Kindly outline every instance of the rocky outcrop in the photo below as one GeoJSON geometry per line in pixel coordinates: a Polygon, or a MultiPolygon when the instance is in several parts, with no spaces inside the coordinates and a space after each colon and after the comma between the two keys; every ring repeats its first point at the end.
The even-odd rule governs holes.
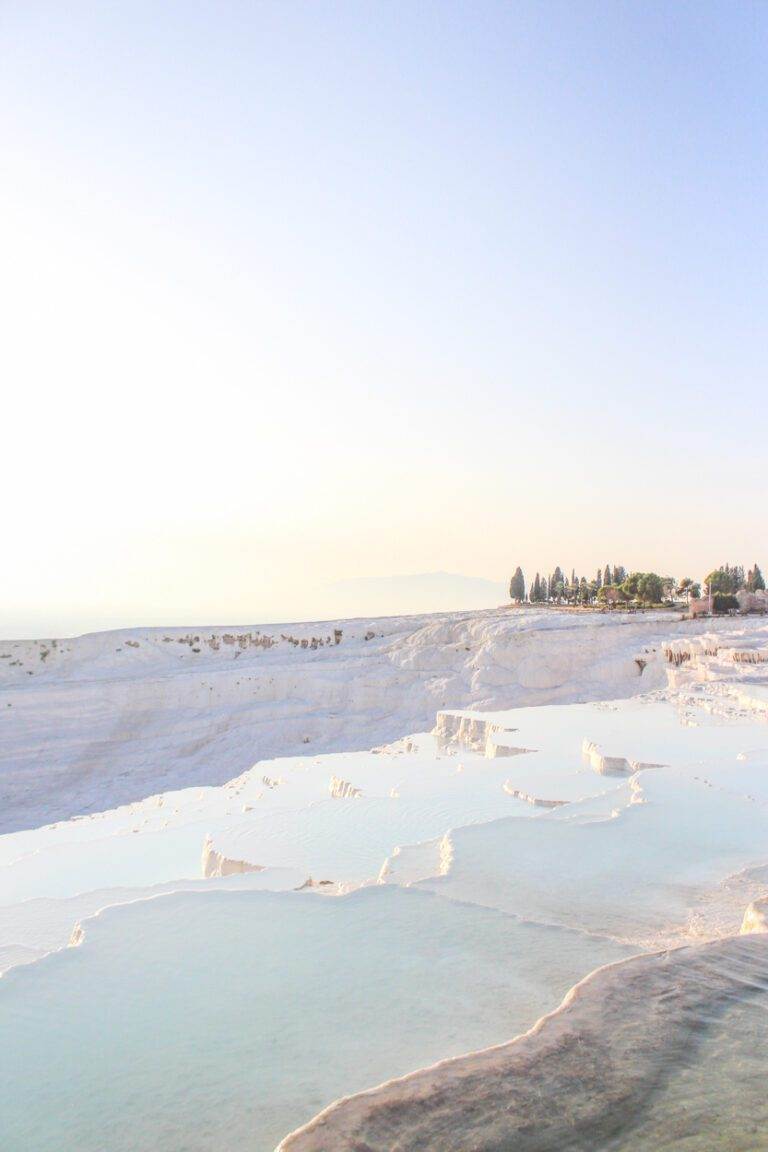
{"type": "Polygon", "coordinates": [[[768,896],[751,902],[745,912],[740,931],[742,935],[757,933],[768,933],[768,896]]]}
{"type": "Polygon", "coordinates": [[[768,647],[762,647],[760,648],[744,648],[731,650],[731,657],[735,663],[757,664],[768,663],[768,647]]]}
{"type": "Polygon", "coordinates": [[[663,648],[664,656],[667,662],[677,667],[686,662],[703,657],[717,657],[719,647],[717,637],[709,634],[696,637],[689,637],[668,641],[663,648]]]}
{"type": "Polygon", "coordinates": [[[556,799],[547,799],[535,796],[513,787],[508,780],[503,786],[504,791],[511,796],[535,807],[550,809],[564,805],[568,801],[556,799]]]}
{"type": "Polygon", "coordinates": [[[451,832],[447,831],[440,839],[402,846],[397,846],[381,867],[377,880],[377,884],[394,883],[408,886],[423,880],[448,875],[452,866],[454,850],[451,832]]]}
{"type": "Polygon", "coordinates": [[[202,874],[204,878],[219,878],[234,875],[263,871],[263,867],[244,860],[230,859],[214,848],[212,840],[209,835],[205,841],[202,852],[201,864],[202,868],[202,874]]]}
{"type": "Polygon", "coordinates": [[[456,747],[481,754],[487,758],[494,758],[518,755],[532,750],[513,745],[512,736],[514,731],[483,717],[459,712],[450,712],[438,711],[434,731],[440,751],[456,747]]]}
{"type": "Polygon", "coordinates": [[[641,770],[666,767],[662,764],[633,760],[625,757],[605,755],[597,743],[586,738],[582,745],[582,754],[588,761],[592,769],[600,775],[617,776],[632,775],[641,770]]]}
{"type": "Polygon", "coordinates": [[[733,634],[727,637],[728,643],[720,643],[715,635],[673,640],[665,644],[663,651],[666,662],[676,667],[688,662],[701,663],[716,659],[723,662],[759,664],[768,662],[768,646],[762,638],[740,637],[735,644],[733,634]]]}
{"type": "Polygon", "coordinates": [[[347,781],[332,775],[329,785],[329,792],[333,798],[338,799],[358,798],[362,795],[362,791],[347,781]]]}
{"type": "Polygon", "coordinates": [[[81,922],[77,922],[73,927],[67,946],[70,947],[79,947],[85,939],[85,933],[81,922]]]}

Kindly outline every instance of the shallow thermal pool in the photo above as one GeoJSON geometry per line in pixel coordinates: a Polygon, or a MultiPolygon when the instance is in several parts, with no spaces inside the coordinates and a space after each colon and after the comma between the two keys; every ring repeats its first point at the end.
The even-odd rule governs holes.
{"type": "MultiPolygon", "coordinates": [[[[0,838],[0,961],[17,965],[58,947],[60,951],[0,978],[0,1148],[2,1152],[271,1152],[286,1134],[338,1098],[445,1059],[509,1040],[555,1008],[568,990],[594,969],[662,944],[737,931],[751,893],[749,873],[768,859],[768,726],[753,716],[714,717],[691,701],[682,712],[659,699],[599,705],[528,707],[481,718],[497,726],[487,748],[475,724],[473,743],[423,734],[376,751],[267,761],[220,788],[186,789],[112,811],[0,838]],[[234,873],[205,871],[209,844],[234,873]],[[78,947],[64,948],[75,919],[83,919],[84,938],[78,947]],[[300,890],[310,876],[339,886],[318,892],[300,890]],[[622,759],[627,768],[606,775],[601,757],[622,759]],[[189,889],[151,896],[154,885],[189,889]],[[347,896],[343,885],[371,884],[347,896]]],[[[748,1101],[762,1062],[751,1053],[765,1043],[765,1012],[749,1013],[744,994],[720,1003],[710,1015],[705,997],[695,1000],[688,1064],[668,1049],[645,1066],[642,1101],[653,1101],[661,1121],[639,1108],[631,1117],[636,1143],[603,1144],[604,1150],[666,1149],[665,1117],[685,1135],[681,1119],[688,1098],[714,1132],[719,1122],[709,1103],[709,1069],[718,1058],[736,1082],[744,1074],[748,1101]]],[[[599,1044],[601,1066],[594,1065],[594,1096],[623,1036],[634,1054],[635,1040],[623,1029],[627,1005],[619,982],[610,1030],[598,1012],[589,1043],[599,1044]]],[[[578,1108],[585,1065],[572,1065],[554,1094],[578,1108]]],[[[480,1148],[568,1147],[564,1142],[506,1144],[509,1128],[495,1128],[496,1105],[489,1097],[494,1144],[480,1148]]],[[[671,969],[675,990],[687,987],[684,955],[671,969]]],[[[648,985],[632,983],[636,1020],[648,985]]],[[[622,1097],[635,1056],[614,1080],[622,1097]]],[[[669,982],[658,984],[658,1004],[670,1005],[669,982]]],[[[447,1128],[424,1147],[444,1152],[447,1128]]],[[[701,1152],[705,1146],[681,1144],[682,1152],[701,1152]]],[[[751,964],[757,945],[742,945],[751,964]]]]}
{"type": "Polygon", "coordinates": [[[3,1152],[105,1152],[194,1152],[222,1148],[272,1152],[281,1137],[338,1097],[451,1055],[506,1040],[535,1021],[592,967],[627,954],[627,950],[574,933],[522,923],[499,913],[400,888],[378,887],[337,899],[302,893],[176,894],[113,909],[87,923],[84,943],[27,967],[15,969],[0,981],[0,1142],[3,1152]]]}

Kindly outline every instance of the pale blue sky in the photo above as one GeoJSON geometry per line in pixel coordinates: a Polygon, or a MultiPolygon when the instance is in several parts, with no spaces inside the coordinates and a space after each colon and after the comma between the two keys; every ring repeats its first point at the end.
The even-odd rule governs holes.
{"type": "Polygon", "coordinates": [[[180,3],[7,3],[0,8],[0,285],[4,323],[0,370],[7,385],[2,480],[6,498],[0,632],[69,630],[109,623],[227,621],[321,614],[323,580],[440,569],[506,580],[513,565],[592,569],[607,561],[697,576],[717,562],[765,560],[766,370],[768,366],[768,6],[761,3],[180,3]]]}

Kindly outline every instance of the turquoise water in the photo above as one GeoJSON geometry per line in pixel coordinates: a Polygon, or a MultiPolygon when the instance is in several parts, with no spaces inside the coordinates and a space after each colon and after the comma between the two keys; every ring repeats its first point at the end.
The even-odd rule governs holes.
{"type": "Polygon", "coordinates": [[[3,1152],[196,1152],[227,1149],[272,1152],[279,1139],[336,1098],[446,1057],[509,1039],[555,1005],[574,982],[597,965],[626,955],[626,950],[573,933],[525,924],[491,910],[458,904],[412,890],[378,887],[339,899],[299,893],[177,894],[111,910],[87,924],[85,942],[0,980],[0,1142],[3,1152]]]}
{"type": "MultiPolygon", "coordinates": [[[[730,873],[768,856],[768,772],[759,755],[768,745],[768,727],[754,722],[720,724],[697,712],[698,727],[685,726],[667,704],[640,701],[612,706],[585,705],[517,710],[502,717],[519,731],[510,741],[538,751],[489,761],[460,750],[433,760],[425,738],[420,756],[346,755],[338,770],[364,793],[356,800],[329,799],[330,760],[284,762],[280,787],[255,796],[219,797],[207,816],[208,793],[190,797],[182,826],[133,834],[134,812],[49,833],[45,852],[32,850],[2,871],[2,903],[199,875],[203,836],[212,828],[225,854],[337,881],[375,876],[395,844],[413,844],[453,829],[451,870],[417,888],[372,887],[340,899],[305,893],[218,892],[174,894],[110,910],[85,924],[85,943],[0,979],[0,1152],[271,1152],[280,1138],[334,1100],[439,1060],[509,1040],[557,1005],[567,990],[590,971],[687,928],[688,918],[730,873]],[[644,772],[636,781],[598,776],[581,758],[582,739],[596,740],[605,754],[674,765],[644,772]],[[502,790],[505,780],[534,795],[602,798],[543,811],[515,800],[502,790]]],[[[540,1124],[491,1124],[483,1152],[578,1148],[593,1152],[698,1152],[760,1148],[767,1117],[759,1086],[768,1040],[758,945],[737,943],[722,954],[726,972],[743,965],[735,996],[720,997],[718,968],[673,966],[673,983],[653,979],[601,1008],[588,1039],[574,1043],[580,1058],[531,1096],[574,1116],[589,1101],[587,1126],[549,1142],[540,1124]],[[678,993],[691,1008],[680,1022],[673,1011],[678,993]]],[[[468,1151],[465,1112],[428,1143],[418,1145],[409,1129],[400,1147],[468,1151]]],[[[487,1083],[491,1114],[500,1086],[487,1083]]]]}

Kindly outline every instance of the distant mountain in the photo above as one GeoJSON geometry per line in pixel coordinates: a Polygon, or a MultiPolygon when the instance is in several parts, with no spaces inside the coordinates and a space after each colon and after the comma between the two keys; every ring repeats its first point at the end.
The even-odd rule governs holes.
{"type": "Polygon", "coordinates": [[[507,587],[502,583],[482,578],[444,572],[428,573],[365,577],[341,580],[330,583],[323,588],[322,595],[337,615],[381,615],[493,608],[508,601],[507,587]]]}

